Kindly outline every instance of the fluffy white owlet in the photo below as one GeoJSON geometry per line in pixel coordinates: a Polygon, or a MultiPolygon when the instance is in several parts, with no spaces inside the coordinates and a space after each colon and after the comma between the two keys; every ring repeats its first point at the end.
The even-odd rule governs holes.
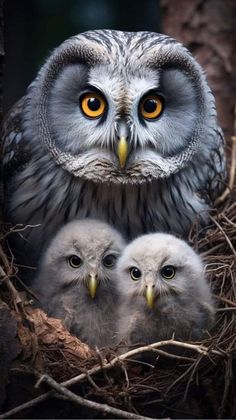
{"type": "Polygon", "coordinates": [[[131,239],[141,234],[159,231],[187,235],[191,225],[196,216],[205,224],[209,205],[220,190],[225,174],[225,165],[222,134],[217,124],[215,102],[202,70],[188,50],[175,40],[165,35],[147,32],[132,33],[107,30],[99,30],[84,33],[70,38],[52,52],[23,97],[10,112],[3,125],[3,169],[6,189],[5,222],[40,225],[15,236],[13,247],[17,248],[19,261],[28,265],[37,264],[39,254],[61,225],[75,218],[80,219],[88,217],[107,221],[131,239]]]}
{"type": "Polygon", "coordinates": [[[69,331],[91,346],[105,347],[113,343],[114,332],[117,328],[117,314],[118,302],[116,261],[125,245],[120,234],[106,223],[90,219],[79,221],[73,221],[61,228],[50,244],[41,262],[39,273],[34,282],[33,286],[39,294],[40,303],[49,316],[61,319],[69,331]]]}
{"type": "Polygon", "coordinates": [[[171,339],[173,335],[179,340],[198,339],[203,335],[203,331],[210,327],[214,316],[214,310],[210,290],[205,278],[203,267],[199,257],[187,243],[169,234],[156,233],[139,237],[126,247],[117,264],[117,270],[119,274],[119,288],[122,304],[120,308],[120,315],[118,341],[122,341],[127,344],[136,344],[140,343],[149,344],[156,341],[171,339]]]}

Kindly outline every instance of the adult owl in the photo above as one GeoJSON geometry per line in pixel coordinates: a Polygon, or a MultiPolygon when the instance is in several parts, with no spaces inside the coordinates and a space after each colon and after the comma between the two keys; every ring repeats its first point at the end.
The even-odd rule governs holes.
{"type": "Polygon", "coordinates": [[[202,263],[200,258],[186,242],[169,234],[155,233],[141,236],[128,245],[124,250],[117,264],[117,270],[119,277],[118,283],[121,300],[118,334],[118,341],[122,341],[127,344],[149,344],[156,341],[171,339],[174,335],[177,340],[200,339],[206,329],[210,327],[214,318],[214,307],[209,286],[206,280],[202,263]]]}
{"type": "Polygon", "coordinates": [[[61,319],[69,331],[91,346],[103,347],[113,344],[115,333],[117,329],[117,314],[119,305],[118,282],[116,267],[117,260],[125,245],[123,239],[119,233],[106,223],[91,219],[71,221],[60,229],[47,248],[40,263],[39,273],[34,280],[32,286],[37,290],[40,303],[49,316],[61,319]]]}
{"type": "Polygon", "coordinates": [[[188,234],[191,224],[196,217],[205,224],[207,217],[207,210],[211,202],[221,189],[225,173],[225,165],[222,134],[217,124],[215,102],[202,70],[188,50],[175,40],[165,35],[148,32],[125,32],[109,30],[94,30],[72,37],[53,51],[28,89],[25,96],[11,110],[3,125],[3,170],[6,189],[5,220],[14,224],[41,225],[15,235],[14,244],[20,261],[29,265],[35,265],[42,250],[60,226],[74,218],[91,217],[109,222],[122,232],[129,239],[144,233],[155,231],[171,232],[184,236],[188,234]]]}

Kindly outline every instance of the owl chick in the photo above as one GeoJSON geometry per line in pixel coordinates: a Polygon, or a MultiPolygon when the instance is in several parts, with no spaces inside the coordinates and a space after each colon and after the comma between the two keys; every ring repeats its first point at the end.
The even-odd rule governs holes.
{"type": "Polygon", "coordinates": [[[108,30],[97,30],[77,35],[67,40],[52,52],[23,97],[10,112],[3,125],[3,172],[6,198],[4,209],[5,221],[14,224],[35,225],[39,226],[10,236],[11,246],[21,265],[37,265],[39,255],[61,226],[71,220],[89,217],[105,221],[113,225],[129,239],[147,233],[160,231],[187,236],[193,222],[197,217],[203,225],[207,223],[207,210],[224,185],[225,169],[224,143],[222,133],[218,126],[214,99],[202,69],[187,49],[174,39],[164,35],[150,32],[127,32],[108,30]]]}
{"type": "Polygon", "coordinates": [[[42,307],[50,316],[62,319],[65,326],[72,333],[90,345],[101,347],[111,345],[117,320],[116,312],[118,296],[117,287],[117,274],[115,269],[117,260],[124,246],[124,242],[120,234],[106,223],[90,219],[85,219],[80,221],[73,221],[61,228],[49,246],[42,260],[39,273],[35,280],[33,285],[39,294],[42,307]]]}
{"type": "Polygon", "coordinates": [[[122,304],[120,310],[118,341],[122,341],[128,344],[144,343],[149,344],[153,342],[172,338],[173,334],[179,340],[198,339],[202,336],[204,330],[210,326],[213,320],[214,310],[210,290],[205,278],[203,267],[199,257],[187,243],[171,235],[159,233],[141,236],[126,247],[118,262],[117,269],[120,277],[119,282],[119,289],[122,296],[122,304]]]}

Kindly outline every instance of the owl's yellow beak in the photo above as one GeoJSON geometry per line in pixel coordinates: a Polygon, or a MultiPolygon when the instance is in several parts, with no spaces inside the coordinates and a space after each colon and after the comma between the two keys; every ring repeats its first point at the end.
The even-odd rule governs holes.
{"type": "Polygon", "coordinates": [[[98,284],[98,280],[97,275],[93,274],[89,274],[88,278],[88,282],[87,285],[89,293],[92,299],[95,297],[97,290],[98,284]]]}
{"type": "Polygon", "coordinates": [[[128,152],[128,145],[126,137],[123,136],[119,138],[117,151],[120,164],[120,167],[123,169],[125,166],[127,160],[128,152]]]}
{"type": "Polygon", "coordinates": [[[155,294],[155,289],[152,284],[150,284],[146,286],[145,295],[145,299],[146,297],[147,304],[149,308],[153,308],[154,306],[155,297],[156,293],[155,294]]]}

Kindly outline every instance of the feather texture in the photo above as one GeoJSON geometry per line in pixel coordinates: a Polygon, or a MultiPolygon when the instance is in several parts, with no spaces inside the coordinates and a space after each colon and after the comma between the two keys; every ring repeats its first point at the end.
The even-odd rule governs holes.
{"type": "Polygon", "coordinates": [[[216,120],[215,102],[202,70],[188,51],[177,41],[167,36],[146,32],[129,33],[117,31],[104,30],[87,32],[68,39],[50,55],[24,97],[9,114],[3,126],[4,153],[3,170],[6,191],[5,220],[14,224],[36,224],[41,226],[25,230],[23,239],[17,234],[11,243],[18,255],[19,262],[37,266],[39,257],[57,230],[65,223],[75,218],[91,217],[109,222],[129,239],[148,232],[163,231],[186,236],[196,216],[203,224],[207,222],[207,210],[212,201],[221,191],[225,177],[224,141],[216,120]],[[105,111],[101,118],[86,118],[81,109],[81,95],[91,90],[100,92],[106,103],[105,111]],[[159,118],[152,121],[142,118],[140,111],[140,102],[150,91],[162,96],[164,104],[163,111],[159,118]],[[121,124],[126,125],[128,148],[128,156],[125,168],[120,167],[117,152],[119,133],[121,124]]]}
{"type": "Polygon", "coordinates": [[[198,255],[191,249],[187,243],[171,235],[157,233],[142,236],[136,239],[125,248],[118,262],[117,269],[119,276],[119,291],[122,303],[119,312],[118,340],[126,344],[149,344],[153,342],[169,339],[173,337],[178,340],[200,339],[205,331],[211,326],[214,318],[214,307],[209,286],[206,280],[202,263],[198,255]],[[153,308],[148,307],[147,287],[153,295],[153,308]],[[137,279],[132,278],[132,267],[139,270],[141,276],[137,279]]]}
{"type": "Polygon", "coordinates": [[[41,306],[50,316],[61,319],[69,331],[91,346],[103,347],[114,344],[114,333],[117,328],[117,312],[119,305],[119,296],[117,290],[117,274],[115,269],[117,260],[124,246],[124,241],[119,233],[105,223],[90,219],[78,221],[73,221],[64,226],[53,239],[46,251],[41,261],[39,273],[34,280],[33,286],[38,293],[41,306]],[[96,284],[91,298],[90,281],[92,275],[96,284]]]}

